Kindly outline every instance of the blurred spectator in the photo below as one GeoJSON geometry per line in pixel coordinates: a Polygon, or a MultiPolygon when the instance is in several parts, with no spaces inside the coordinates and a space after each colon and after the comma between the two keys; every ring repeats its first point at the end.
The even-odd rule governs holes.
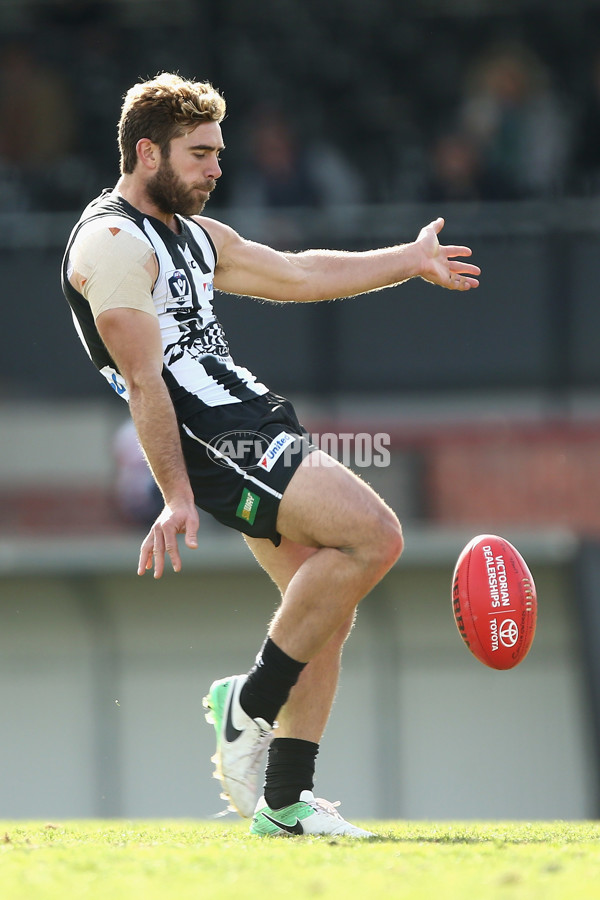
{"type": "Polygon", "coordinates": [[[290,124],[282,113],[274,109],[262,108],[251,113],[248,122],[247,157],[236,180],[233,202],[242,205],[275,209],[289,207],[316,206],[318,201],[318,190],[308,166],[305,149],[298,141],[290,124]]]}
{"type": "Polygon", "coordinates": [[[127,522],[149,528],[163,508],[162,497],[141,449],[132,420],[128,419],[116,432],[114,440],[114,453],[116,469],[115,484],[115,500],[120,513],[127,522]]]}
{"type": "Polygon", "coordinates": [[[56,207],[60,194],[61,169],[73,150],[75,127],[72,98],[60,73],[42,63],[35,54],[31,46],[16,42],[5,46],[0,56],[0,159],[4,167],[20,176],[21,194],[18,205],[40,204],[49,209],[56,207]]]}
{"type": "Polygon", "coordinates": [[[234,206],[250,207],[255,211],[261,211],[266,221],[262,227],[268,230],[270,239],[281,245],[296,239],[298,226],[286,210],[299,208],[314,209],[361,202],[363,198],[362,184],[354,171],[323,134],[317,141],[301,141],[287,117],[278,109],[264,106],[258,108],[248,117],[246,145],[249,154],[239,162],[238,172],[233,172],[233,187],[229,199],[234,206]]]}
{"type": "Polygon", "coordinates": [[[429,172],[424,184],[421,199],[427,202],[460,202],[494,200],[503,198],[508,192],[499,175],[491,178],[484,164],[481,148],[471,135],[456,130],[441,135],[430,150],[429,159],[429,172]]]}
{"type": "Polygon", "coordinates": [[[324,133],[318,140],[310,142],[307,148],[307,165],[317,192],[317,201],[319,206],[328,207],[342,206],[364,202],[365,196],[364,184],[353,167],[326,138],[324,133]]]}
{"type": "Polygon", "coordinates": [[[482,152],[487,174],[491,178],[498,178],[507,198],[514,198],[550,195],[563,186],[569,149],[569,123],[558,97],[552,90],[548,73],[538,56],[522,44],[507,44],[493,47],[485,53],[469,74],[460,116],[464,128],[477,142],[482,152]]]}

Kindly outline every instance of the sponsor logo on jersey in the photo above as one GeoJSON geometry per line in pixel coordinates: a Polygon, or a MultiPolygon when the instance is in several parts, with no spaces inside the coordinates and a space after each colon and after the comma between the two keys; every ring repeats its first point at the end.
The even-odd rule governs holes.
{"type": "Polygon", "coordinates": [[[126,384],[123,376],[110,366],[104,366],[100,371],[102,375],[106,378],[110,386],[118,395],[123,397],[127,401],[129,400],[126,384]]]}
{"type": "Polygon", "coordinates": [[[277,460],[289,444],[294,442],[294,437],[286,432],[281,432],[277,437],[272,440],[258,463],[258,467],[268,472],[271,471],[277,460]]]}
{"type": "Polygon", "coordinates": [[[126,391],[126,387],[124,382],[122,378],[117,377],[117,373],[113,373],[110,384],[113,389],[120,395],[124,394],[126,391]]]}
{"type": "Polygon", "coordinates": [[[254,523],[257,511],[260,501],[260,497],[252,492],[245,488],[242,493],[239,505],[236,512],[236,516],[246,521],[251,525],[254,523]]]}

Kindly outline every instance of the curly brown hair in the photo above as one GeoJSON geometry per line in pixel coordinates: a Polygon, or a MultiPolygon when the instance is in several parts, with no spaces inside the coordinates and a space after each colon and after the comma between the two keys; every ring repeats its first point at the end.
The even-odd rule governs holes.
{"type": "Polygon", "coordinates": [[[147,138],[158,145],[164,158],[169,156],[171,139],[184,135],[187,128],[195,127],[202,122],[221,122],[225,115],[226,104],[222,95],[208,82],[192,82],[172,73],[161,73],[152,79],[134,85],[125,93],[118,129],[121,174],[130,174],[134,171],[137,161],[136,145],[140,139],[147,138]]]}

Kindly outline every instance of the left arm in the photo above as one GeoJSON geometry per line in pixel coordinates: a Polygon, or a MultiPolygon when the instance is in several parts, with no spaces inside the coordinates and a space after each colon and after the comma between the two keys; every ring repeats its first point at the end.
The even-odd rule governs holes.
{"type": "Polygon", "coordinates": [[[452,257],[471,256],[470,248],[462,246],[441,246],[437,237],[444,224],[444,219],[438,219],[423,228],[414,242],[389,248],[360,252],[313,250],[296,253],[286,253],[243,239],[229,227],[213,220],[203,219],[202,223],[212,237],[218,251],[218,262],[215,274],[215,287],[222,291],[276,301],[310,302],[357,295],[399,284],[415,276],[453,290],[467,290],[478,286],[479,267],[452,257]]]}

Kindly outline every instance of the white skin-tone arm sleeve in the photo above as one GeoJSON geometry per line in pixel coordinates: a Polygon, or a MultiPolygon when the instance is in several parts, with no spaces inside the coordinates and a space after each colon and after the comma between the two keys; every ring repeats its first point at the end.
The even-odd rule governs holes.
{"type": "Polygon", "coordinates": [[[152,289],[157,266],[152,248],[142,240],[122,229],[104,227],[94,230],[84,228],[76,238],[70,253],[70,260],[72,268],[71,282],[89,302],[95,319],[105,310],[117,308],[129,308],[144,311],[157,318],[152,296],[152,289]]]}

